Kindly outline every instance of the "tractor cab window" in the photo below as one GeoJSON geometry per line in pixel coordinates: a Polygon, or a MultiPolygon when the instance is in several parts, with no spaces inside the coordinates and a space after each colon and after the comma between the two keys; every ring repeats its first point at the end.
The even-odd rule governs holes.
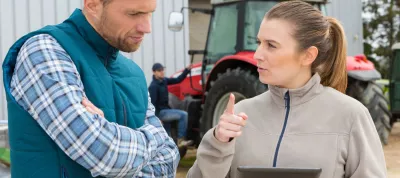
{"type": "Polygon", "coordinates": [[[326,5],[324,4],[317,3],[312,5],[319,10],[320,10],[323,15],[327,15],[327,12],[326,5]]]}
{"type": "MultiPolygon", "coordinates": [[[[257,48],[257,37],[260,25],[265,15],[272,7],[278,3],[278,1],[245,1],[242,3],[230,3],[214,6],[214,14],[211,19],[206,49],[207,53],[206,57],[209,63],[213,64],[214,63],[221,58],[227,55],[232,55],[240,51],[255,51],[257,48]]],[[[325,5],[320,3],[310,3],[316,8],[322,11],[323,14],[326,14],[325,5]]]]}
{"type": "Polygon", "coordinates": [[[207,45],[207,58],[211,60],[210,63],[215,63],[217,60],[226,55],[235,54],[236,50],[237,34],[238,13],[237,4],[231,4],[229,5],[217,6],[214,10],[214,14],[210,28],[207,45]]]}
{"type": "MultiPolygon", "coordinates": [[[[267,11],[271,9],[273,6],[277,4],[277,2],[271,1],[249,1],[246,5],[245,15],[244,32],[244,50],[253,51],[257,50],[257,37],[260,25],[267,11]]],[[[327,14],[325,5],[324,4],[316,3],[311,3],[314,7],[320,10],[325,15],[327,14]]]]}
{"type": "Polygon", "coordinates": [[[268,1],[249,1],[246,5],[245,15],[244,32],[244,50],[255,51],[257,48],[257,37],[260,25],[267,11],[273,7],[278,2],[268,1]]]}

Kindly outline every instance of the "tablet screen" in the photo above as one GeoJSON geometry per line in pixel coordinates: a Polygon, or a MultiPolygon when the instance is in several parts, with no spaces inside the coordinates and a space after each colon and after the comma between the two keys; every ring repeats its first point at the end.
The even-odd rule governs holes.
{"type": "Polygon", "coordinates": [[[238,169],[240,176],[241,177],[248,178],[246,177],[253,178],[278,178],[276,177],[283,178],[319,178],[322,170],[321,168],[271,168],[267,167],[247,166],[239,166],[238,169]]]}

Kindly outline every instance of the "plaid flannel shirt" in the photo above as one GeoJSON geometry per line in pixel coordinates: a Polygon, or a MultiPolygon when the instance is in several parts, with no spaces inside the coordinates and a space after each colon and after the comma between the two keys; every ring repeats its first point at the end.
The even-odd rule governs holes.
{"type": "Polygon", "coordinates": [[[136,130],[110,122],[98,115],[88,112],[81,103],[82,99],[85,95],[82,82],[75,66],[70,57],[51,35],[41,34],[28,39],[20,50],[11,83],[11,92],[16,101],[35,119],[44,130],[68,156],[91,172],[92,176],[119,177],[174,177],[180,156],[176,144],[167,134],[160,121],[154,114],[154,108],[149,99],[149,107],[144,125],[136,130]]]}

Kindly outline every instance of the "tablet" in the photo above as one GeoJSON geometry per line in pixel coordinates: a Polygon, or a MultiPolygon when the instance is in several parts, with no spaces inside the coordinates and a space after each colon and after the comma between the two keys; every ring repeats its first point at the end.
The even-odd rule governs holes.
{"type": "Polygon", "coordinates": [[[237,168],[238,170],[241,178],[319,178],[322,170],[321,168],[272,168],[268,167],[246,166],[240,166],[237,168]]]}

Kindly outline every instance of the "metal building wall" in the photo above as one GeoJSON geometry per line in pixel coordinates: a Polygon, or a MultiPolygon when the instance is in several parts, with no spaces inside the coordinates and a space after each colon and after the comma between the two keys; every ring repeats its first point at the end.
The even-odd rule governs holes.
{"type": "Polygon", "coordinates": [[[364,54],[363,43],[363,38],[362,15],[362,0],[329,0],[327,7],[327,14],[336,18],[341,22],[344,28],[348,45],[347,51],[349,56],[353,56],[359,54],[364,54]]]}
{"type": "MultiPolygon", "coordinates": [[[[122,53],[132,59],[144,70],[148,83],[150,82],[152,75],[151,67],[154,62],[160,62],[166,65],[166,76],[171,75],[173,72],[183,68],[189,63],[188,60],[187,50],[189,49],[189,39],[188,16],[185,17],[185,26],[181,32],[172,32],[167,29],[169,14],[172,11],[180,11],[182,6],[188,6],[188,0],[176,0],[172,1],[164,0],[157,0],[157,8],[153,15],[152,24],[152,33],[147,35],[144,40],[142,45],[136,53],[122,53]]],[[[18,38],[27,33],[47,25],[60,23],[65,19],[73,12],[75,8],[81,8],[84,0],[0,0],[0,62],[2,62],[9,48],[18,38]]],[[[5,95],[3,85],[3,73],[0,68],[0,120],[7,118],[5,95]]]]}

